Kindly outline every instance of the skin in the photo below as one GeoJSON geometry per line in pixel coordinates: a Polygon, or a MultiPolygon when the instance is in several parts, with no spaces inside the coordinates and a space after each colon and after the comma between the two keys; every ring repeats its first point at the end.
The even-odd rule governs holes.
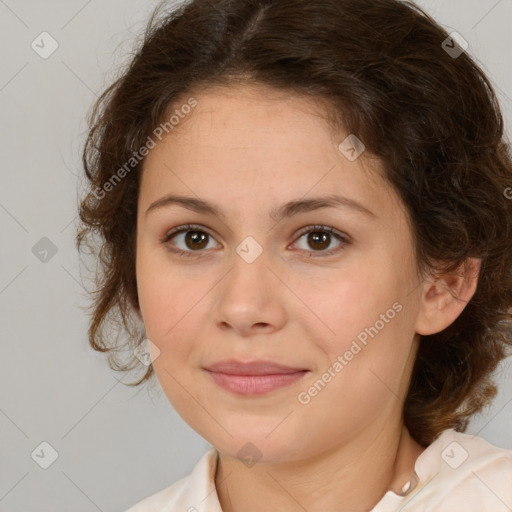
{"type": "MultiPolygon", "coordinates": [[[[437,333],[455,320],[476,290],[477,273],[423,279],[418,275],[406,210],[390,186],[381,177],[381,162],[365,153],[352,162],[337,148],[349,133],[333,133],[318,104],[308,99],[253,85],[194,91],[198,106],[153,149],[145,160],[138,206],[136,269],[141,317],[148,337],[161,352],[152,364],[166,397],[186,422],[220,452],[215,481],[223,512],[310,511],[369,511],[389,489],[398,490],[406,483],[423,448],[412,439],[402,421],[402,408],[421,335],[437,333]],[[243,360],[267,359],[310,370],[299,382],[258,397],[234,395],[216,385],[203,367],[228,358],[243,360]],[[298,394],[308,390],[365,329],[375,323],[397,301],[403,307],[306,406],[298,402],[298,394]],[[357,201],[374,214],[369,216],[345,207],[324,208],[276,221],[269,218],[270,210],[292,200],[326,195],[338,193],[357,201]],[[197,197],[215,204],[226,216],[222,218],[171,205],[145,213],[152,203],[169,193],[197,197]],[[203,243],[187,242],[183,233],[163,244],[161,240],[173,228],[189,223],[199,224],[208,235],[203,243]],[[351,239],[347,245],[329,234],[323,246],[298,231],[317,224],[334,228],[351,239]],[[235,250],[250,235],[264,251],[250,264],[235,250]],[[236,455],[250,441],[262,455],[255,465],[248,466],[236,455]],[[170,251],[171,246],[192,253],[192,257],[181,256],[170,251]],[[328,257],[321,253],[338,249],[328,257]]],[[[479,260],[470,261],[478,271],[479,260]]]]}

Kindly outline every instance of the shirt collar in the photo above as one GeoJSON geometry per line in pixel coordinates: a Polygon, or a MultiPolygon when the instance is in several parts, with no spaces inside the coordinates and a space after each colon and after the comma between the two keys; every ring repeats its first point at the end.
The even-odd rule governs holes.
{"type": "Polygon", "coordinates": [[[222,512],[215,485],[215,477],[218,460],[218,452],[216,448],[212,446],[197,463],[186,482],[183,494],[184,504],[183,512],[222,512]]]}

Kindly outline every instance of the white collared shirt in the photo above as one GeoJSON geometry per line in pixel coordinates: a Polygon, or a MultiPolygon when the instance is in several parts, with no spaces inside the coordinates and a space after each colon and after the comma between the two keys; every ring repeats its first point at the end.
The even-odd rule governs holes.
{"type": "MultiPolygon", "coordinates": [[[[512,512],[512,451],[492,445],[482,438],[461,433],[449,428],[419,455],[415,464],[415,471],[420,481],[404,496],[400,496],[389,489],[370,512],[512,512]]],[[[217,450],[212,446],[197,463],[191,473],[168,487],[137,503],[126,512],[222,512],[215,486],[215,478],[218,456],[217,450]]]]}

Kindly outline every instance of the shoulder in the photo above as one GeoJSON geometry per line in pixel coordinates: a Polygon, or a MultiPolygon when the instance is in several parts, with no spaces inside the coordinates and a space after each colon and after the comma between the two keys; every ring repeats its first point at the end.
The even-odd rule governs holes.
{"type": "Polygon", "coordinates": [[[430,509],[442,512],[464,510],[468,512],[510,512],[512,508],[512,450],[495,446],[480,437],[462,433],[450,429],[445,431],[421,454],[416,463],[416,471],[422,484],[407,498],[412,510],[423,501],[430,509]]]}
{"type": "Polygon", "coordinates": [[[175,482],[171,485],[140,501],[127,510],[126,512],[201,512],[206,505],[211,511],[215,510],[215,503],[218,498],[216,492],[212,493],[212,489],[215,489],[214,477],[217,463],[217,450],[212,446],[201,458],[196,464],[191,473],[183,478],[175,482]]]}

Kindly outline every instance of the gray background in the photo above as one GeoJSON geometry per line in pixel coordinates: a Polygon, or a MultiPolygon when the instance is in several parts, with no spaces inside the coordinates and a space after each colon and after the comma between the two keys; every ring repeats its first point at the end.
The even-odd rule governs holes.
{"type": "MultiPolygon", "coordinates": [[[[0,277],[0,306],[2,325],[2,356],[0,363],[0,509],[5,512],[82,511],[121,511],[186,475],[210,445],[185,424],[169,404],[158,386],[133,389],[122,384],[132,376],[109,370],[104,356],[87,347],[86,297],[73,238],[80,170],[80,151],[87,128],[86,113],[98,94],[109,84],[118,65],[125,61],[156,2],[151,0],[72,0],[0,0],[1,67],[0,71],[1,151],[0,225],[2,230],[0,277]],[[60,44],[50,57],[44,60],[30,47],[33,40],[45,30],[60,44]],[[59,456],[47,470],[40,468],[30,456],[43,440],[51,444],[59,456]],[[57,247],[57,253],[44,264],[31,250],[45,236],[57,247]]],[[[460,32],[470,42],[469,52],[480,62],[497,89],[510,135],[512,115],[512,30],[512,0],[425,0],[418,2],[448,29],[460,32]]],[[[512,449],[512,372],[509,358],[499,368],[500,392],[492,407],[471,423],[469,430],[500,446],[512,449]]]]}

